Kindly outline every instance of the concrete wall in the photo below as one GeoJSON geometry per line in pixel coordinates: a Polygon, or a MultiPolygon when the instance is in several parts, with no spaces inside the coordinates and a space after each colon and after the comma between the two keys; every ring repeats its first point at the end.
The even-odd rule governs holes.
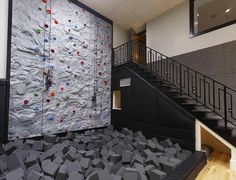
{"type": "Polygon", "coordinates": [[[173,9],[159,17],[147,23],[147,45],[169,56],[174,56],[206,48],[210,47],[231,41],[236,40],[236,24],[214,31],[194,38],[190,38],[189,31],[190,33],[189,22],[189,4],[190,3],[186,2],[173,9]]]}
{"type": "Polygon", "coordinates": [[[7,36],[8,18],[8,0],[0,0],[0,79],[6,77],[6,67],[7,49],[7,36]]]}
{"type": "Polygon", "coordinates": [[[113,24],[113,47],[116,47],[120,45],[125,43],[130,40],[130,32],[127,30],[126,30],[115,24],[113,24]]]}

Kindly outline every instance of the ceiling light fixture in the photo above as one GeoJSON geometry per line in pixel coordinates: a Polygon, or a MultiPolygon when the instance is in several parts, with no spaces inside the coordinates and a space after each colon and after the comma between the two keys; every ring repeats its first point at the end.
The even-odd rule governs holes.
{"type": "Polygon", "coordinates": [[[198,12],[197,15],[198,18],[200,16],[198,12]]]}
{"type": "Polygon", "coordinates": [[[231,9],[230,8],[226,10],[225,13],[229,13],[231,9]]]}

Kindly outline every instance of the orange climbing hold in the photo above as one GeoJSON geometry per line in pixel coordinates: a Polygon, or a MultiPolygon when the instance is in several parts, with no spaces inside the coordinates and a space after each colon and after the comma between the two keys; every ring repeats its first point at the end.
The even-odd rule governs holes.
{"type": "Polygon", "coordinates": [[[59,24],[58,20],[54,19],[54,23],[57,24],[59,24]]]}

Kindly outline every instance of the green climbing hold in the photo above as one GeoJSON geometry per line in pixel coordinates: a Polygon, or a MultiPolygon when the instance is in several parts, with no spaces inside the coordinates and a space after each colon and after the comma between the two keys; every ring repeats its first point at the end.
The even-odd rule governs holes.
{"type": "Polygon", "coordinates": [[[33,96],[38,97],[38,94],[36,93],[33,94],[35,95],[33,96]]]}
{"type": "Polygon", "coordinates": [[[42,11],[42,8],[40,7],[37,9],[40,11],[42,11]]]}
{"type": "Polygon", "coordinates": [[[59,107],[60,105],[60,103],[57,103],[56,106],[59,107]]]}
{"type": "Polygon", "coordinates": [[[36,33],[39,34],[41,33],[41,30],[40,29],[36,29],[36,33]]]}
{"type": "Polygon", "coordinates": [[[66,99],[69,99],[69,96],[66,96],[66,99]]]}

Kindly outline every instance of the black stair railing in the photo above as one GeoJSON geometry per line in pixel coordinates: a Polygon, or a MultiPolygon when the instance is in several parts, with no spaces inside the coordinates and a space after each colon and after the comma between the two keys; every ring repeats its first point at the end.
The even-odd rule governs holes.
{"type": "Polygon", "coordinates": [[[196,71],[191,68],[176,61],[172,58],[168,57],[161,53],[153,49],[152,49],[137,41],[130,41],[118,47],[113,49],[113,67],[132,62],[136,63],[143,67],[157,77],[167,82],[171,85],[175,87],[179,92],[180,96],[186,95],[190,97],[213,112],[220,116],[224,119],[224,127],[236,127],[236,115],[235,111],[236,101],[236,91],[215,80],[196,71]]]}

